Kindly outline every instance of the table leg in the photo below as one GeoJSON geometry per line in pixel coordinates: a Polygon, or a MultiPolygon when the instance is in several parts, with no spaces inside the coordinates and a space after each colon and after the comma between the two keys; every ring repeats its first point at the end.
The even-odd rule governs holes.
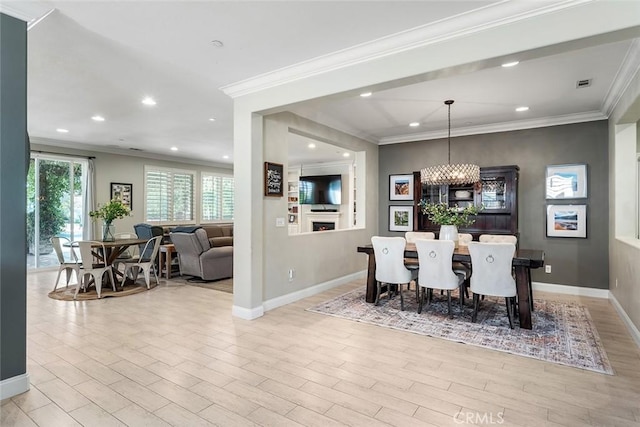
{"type": "Polygon", "coordinates": [[[531,285],[529,281],[529,267],[519,265],[515,267],[517,292],[518,296],[518,306],[520,327],[526,329],[532,329],[531,306],[533,302],[530,299],[530,293],[529,289],[531,285]]]}
{"type": "MultiPolygon", "coordinates": [[[[168,250],[167,250],[165,258],[166,270],[166,278],[168,281],[171,277],[172,267],[172,251],[168,250]]],[[[162,266],[160,271],[162,272],[162,266]]]]}
{"type": "Polygon", "coordinates": [[[377,289],[376,290],[375,270],[376,268],[375,255],[371,253],[368,257],[367,283],[366,288],[366,297],[365,299],[367,303],[374,303],[375,301],[377,289]]]}
{"type": "Polygon", "coordinates": [[[168,252],[166,252],[165,253],[164,248],[161,247],[159,251],[159,272],[161,276],[165,263],[165,258],[168,254],[168,252]]]}

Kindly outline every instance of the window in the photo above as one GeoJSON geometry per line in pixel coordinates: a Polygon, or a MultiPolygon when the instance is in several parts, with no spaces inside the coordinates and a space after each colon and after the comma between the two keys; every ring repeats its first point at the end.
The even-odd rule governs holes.
{"type": "Polygon", "coordinates": [[[194,202],[195,194],[195,172],[191,171],[145,166],[145,220],[149,222],[188,223],[195,222],[194,202]]]}
{"type": "Polygon", "coordinates": [[[220,220],[233,220],[234,208],[234,179],[230,177],[215,175],[207,173],[202,173],[202,216],[201,221],[206,222],[220,220]]]}

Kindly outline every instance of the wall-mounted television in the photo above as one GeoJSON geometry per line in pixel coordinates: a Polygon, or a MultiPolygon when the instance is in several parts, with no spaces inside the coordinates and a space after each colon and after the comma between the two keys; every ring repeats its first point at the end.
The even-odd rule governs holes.
{"type": "Polygon", "coordinates": [[[320,175],[318,176],[301,176],[299,182],[299,204],[322,204],[341,205],[341,175],[320,175]]]}

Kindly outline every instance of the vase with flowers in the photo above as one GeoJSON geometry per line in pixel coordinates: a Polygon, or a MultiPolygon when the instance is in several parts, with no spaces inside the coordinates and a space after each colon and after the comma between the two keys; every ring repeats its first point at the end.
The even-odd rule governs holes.
{"type": "Polygon", "coordinates": [[[454,206],[450,206],[446,203],[442,202],[438,203],[431,203],[424,200],[419,201],[419,207],[422,213],[433,223],[441,226],[439,237],[440,240],[453,240],[457,247],[458,237],[458,227],[472,225],[476,220],[477,214],[482,210],[482,206],[477,206],[472,204],[465,207],[454,206]]]}
{"type": "Polygon", "coordinates": [[[115,241],[114,228],[112,222],[116,219],[120,219],[130,215],[130,209],[122,203],[122,201],[118,199],[112,199],[109,203],[99,206],[97,210],[89,212],[90,217],[95,220],[99,218],[103,220],[103,241],[115,241]]]}

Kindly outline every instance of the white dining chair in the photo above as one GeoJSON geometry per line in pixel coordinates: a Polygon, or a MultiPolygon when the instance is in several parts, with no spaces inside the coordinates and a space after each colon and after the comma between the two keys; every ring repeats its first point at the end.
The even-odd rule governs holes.
{"type": "Polygon", "coordinates": [[[415,242],[420,267],[418,275],[418,284],[421,289],[421,294],[417,313],[421,313],[424,304],[425,296],[427,294],[427,305],[431,303],[433,289],[446,290],[447,294],[448,308],[449,317],[453,317],[451,302],[451,291],[459,288],[460,296],[460,307],[462,312],[464,305],[464,275],[459,273],[455,273],[452,268],[452,259],[455,247],[455,242],[448,240],[426,240],[420,239],[415,242]]]}
{"type": "Polygon", "coordinates": [[[513,314],[517,292],[516,283],[512,274],[512,265],[515,249],[515,243],[491,243],[471,242],[468,247],[473,268],[473,273],[470,280],[474,306],[472,322],[476,322],[480,299],[480,295],[501,297],[505,299],[510,328],[513,329],[513,314]]]}
{"type": "Polygon", "coordinates": [[[404,302],[402,288],[403,283],[409,285],[411,281],[417,279],[417,271],[408,269],[404,263],[404,253],[406,245],[406,240],[402,237],[392,237],[372,236],[371,241],[373,246],[376,265],[376,269],[375,278],[377,283],[377,287],[375,305],[378,305],[382,287],[382,283],[387,284],[387,293],[390,299],[392,294],[391,285],[397,285],[401,300],[401,310],[404,310],[404,302]]]}
{"type": "Polygon", "coordinates": [[[57,277],[54,286],[53,291],[55,291],[58,285],[62,271],[65,271],[66,277],[66,287],[68,288],[73,271],[76,273],[76,279],[79,283],[80,279],[79,274],[80,266],[78,258],[74,250],[70,240],[64,237],[54,236],[51,240],[54,250],[58,259],[59,264],[57,277]],[[64,248],[68,248],[68,255],[64,250],[64,248]]]}
{"type": "Polygon", "coordinates": [[[156,268],[156,258],[161,245],[163,236],[157,236],[148,240],[141,253],[143,254],[152,253],[148,258],[141,257],[136,260],[126,261],[128,260],[121,261],[125,266],[124,275],[121,286],[124,286],[125,279],[129,278],[135,281],[142,270],[147,288],[150,289],[150,276],[152,271],[156,281],[156,285],[159,283],[156,268]]]}
{"type": "MultiPolygon", "coordinates": [[[[456,274],[460,273],[465,275],[465,296],[469,297],[468,296],[468,287],[470,284],[469,280],[472,273],[472,268],[471,264],[467,263],[459,262],[453,262],[453,269],[456,274]]],[[[458,246],[465,248],[468,246],[469,242],[473,241],[473,235],[468,233],[458,233],[458,246]]]]}
{"type": "Polygon", "coordinates": [[[102,283],[105,273],[112,284],[113,291],[116,291],[114,278],[112,272],[112,266],[102,263],[94,264],[94,250],[101,250],[104,258],[107,253],[106,249],[103,243],[98,241],[79,241],[72,244],[78,246],[81,256],[81,279],[78,280],[78,284],[74,296],[75,300],[82,286],[85,290],[93,280],[95,284],[98,298],[101,298],[102,283]]]}
{"type": "Polygon", "coordinates": [[[431,232],[425,232],[407,231],[405,234],[405,238],[407,243],[416,243],[414,242],[418,239],[435,240],[435,233],[431,232]]]}
{"type": "Polygon", "coordinates": [[[487,234],[483,234],[479,236],[479,242],[486,243],[512,243],[516,246],[518,242],[517,236],[511,235],[487,234]]]}

